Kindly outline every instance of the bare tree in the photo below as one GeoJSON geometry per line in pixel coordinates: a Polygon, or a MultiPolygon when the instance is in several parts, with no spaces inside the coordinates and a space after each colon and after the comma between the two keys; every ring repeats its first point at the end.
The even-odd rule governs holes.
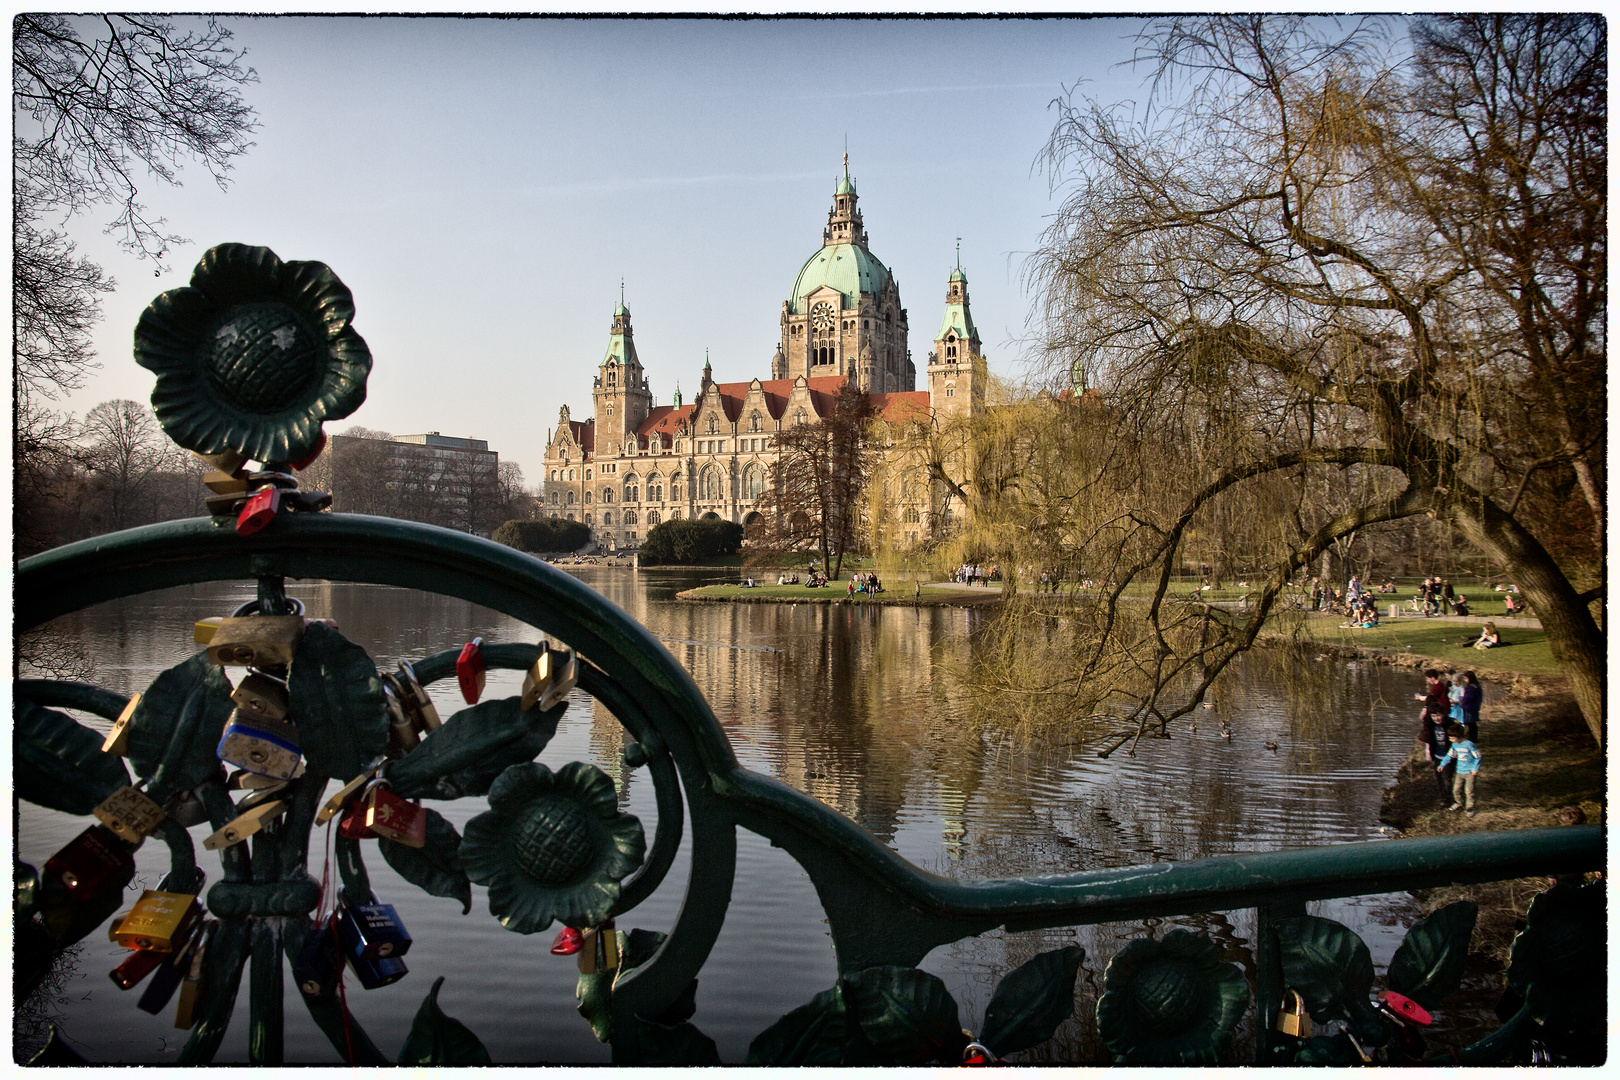
{"type": "Polygon", "coordinates": [[[104,506],[107,526],[112,529],[123,529],[145,518],[144,504],[155,475],[169,457],[169,445],[149,410],[138,402],[126,398],[97,404],[86,416],[81,431],[84,442],[84,460],[92,476],[91,489],[104,506]]]}
{"type": "Polygon", "coordinates": [[[771,468],[771,511],[758,548],[760,554],[783,553],[812,545],[819,547],[825,573],[836,580],[846,553],[856,548],[862,534],[863,497],[870,472],[870,426],[873,416],[871,401],[850,380],[842,386],[831,414],[817,422],[798,424],[775,435],[774,446],[780,453],[771,468]]]}

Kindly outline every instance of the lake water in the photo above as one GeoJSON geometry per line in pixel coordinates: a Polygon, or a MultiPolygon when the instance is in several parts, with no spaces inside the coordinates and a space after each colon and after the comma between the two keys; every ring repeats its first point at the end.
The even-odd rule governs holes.
{"type": "MultiPolygon", "coordinates": [[[[1220,705],[1235,734],[1223,740],[1215,722],[1101,761],[1093,749],[1022,750],[982,731],[944,662],[966,648],[985,610],[801,604],[687,604],[673,599],[678,590],[734,578],[734,572],[581,568],[576,574],[643,622],[688,669],[720,719],[744,767],[776,777],[846,814],[903,857],[933,872],[962,878],[1045,874],[1253,851],[1379,839],[1379,798],[1413,743],[1415,674],[1368,664],[1322,664],[1308,702],[1281,692],[1277,659],[1259,655],[1242,661],[1238,692],[1220,705]]],[[[439,1004],[478,1034],[497,1062],[607,1063],[610,1054],[574,1011],[575,963],[547,952],[554,929],[521,938],[496,924],[477,885],[471,915],[400,880],[369,845],[364,845],[374,890],[397,909],[414,938],[404,981],[367,993],[351,982],[350,1009],[385,1054],[396,1053],[433,978],[446,976],[439,1004]]],[[[717,1042],[723,1062],[742,1063],[752,1037],[832,983],[837,972],[830,937],[810,881],[787,854],[743,829],[734,892],[720,939],[703,970],[693,1023],[717,1042]]],[[[385,668],[482,636],[487,641],[535,641],[535,629],[469,603],[385,587],[292,583],[311,617],[332,617],[385,668]]],[[[59,621],[95,657],[97,683],[125,694],[143,690],[157,673],[192,654],[190,624],[253,597],[251,584],[216,584],[175,589],[100,605],[59,621]]],[[[124,953],[98,933],[88,937],[56,1011],[68,1041],[93,1062],[170,1062],[188,1035],[134,1008],[140,989],[121,993],[106,976],[124,953]]],[[[1076,997],[1083,1011],[1092,1009],[1105,962],[1128,940],[1159,929],[1160,920],[1087,929],[988,935],[935,950],[921,966],[944,979],[973,1031],[1001,974],[1037,952],[1076,940],[1088,949],[1076,997]]],[[[646,772],[627,773],[618,759],[624,738],[614,718],[578,691],[542,760],[554,769],[571,760],[592,761],[627,786],[627,807],[653,833],[653,791],[646,772]]],[[[1404,897],[1370,897],[1310,905],[1362,933],[1382,971],[1413,914],[1404,897]]],[[[19,856],[38,867],[87,823],[24,803],[19,810],[19,856]]],[[[286,1061],[335,1064],[341,1058],[311,1022],[287,979],[286,1061]]],[[[684,892],[689,856],[684,850],[658,891],[618,925],[668,930],[684,892]]],[[[1212,933],[1242,963],[1254,932],[1252,912],[1177,920],[1212,933]]],[[[167,847],[155,840],[141,848],[131,900],[166,870],[167,847]]],[[[217,1062],[246,1061],[246,982],[217,1062]]],[[[1098,1053],[1086,1024],[1070,1023],[1055,1050],[1089,1056],[1098,1053]]],[[[459,827],[487,807],[483,798],[431,804],[459,827]]],[[[519,673],[491,671],[486,697],[517,693],[519,673]]],[[[451,679],[432,688],[441,716],[463,706],[451,679]]],[[[209,853],[200,864],[218,881],[218,863],[209,853]]]]}

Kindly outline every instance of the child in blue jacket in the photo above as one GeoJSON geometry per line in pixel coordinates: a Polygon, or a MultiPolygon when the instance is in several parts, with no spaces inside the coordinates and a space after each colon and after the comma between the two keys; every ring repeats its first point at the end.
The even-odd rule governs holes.
{"type": "Polygon", "coordinates": [[[1471,818],[1475,816],[1475,781],[1479,768],[1482,755],[1479,749],[1467,736],[1467,732],[1461,724],[1452,723],[1446,728],[1452,742],[1449,751],[1437,764],[1437,773],[1443,773],[1446,765],[1455,760],[1457,765],[1452,790],[1454,801],[1450,809],[1454,811],[1463,809],[1466,800],[1466,815],[1471,818]]]}

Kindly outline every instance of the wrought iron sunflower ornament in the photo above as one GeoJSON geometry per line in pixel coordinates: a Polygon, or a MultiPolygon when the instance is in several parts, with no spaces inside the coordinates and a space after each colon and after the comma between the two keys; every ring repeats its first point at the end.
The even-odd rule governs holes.
{"type": "Polygon", "coordinates": [[[205,455],[235,452],[255,461],[281,463],[302,460],[315,450],[324,420],[345,418],[362,405],[372,358],[364,341],[351,325],[355,309],[350,291],[325,264],[311,261],[284,262],[268,248],[230,243],[209,249],[196,266],[190,286],[161,293],[144,311],[135,330],[135,360],[158,376],[151,400],[156,417],[167,434],[183,447],[205,455]]]}
{"type": "Polygon", "coordinates": [[[1134,940],[1112,959],[1105,972],[1104,991],[1097,1004],[1098,1030],[1108,1048],[1130,1064],[1218,1063],[1248,1005],[1249,987],[1240,967],[1220,961],[1218,946],[1206,937],[1176,929],[1160,940],[1134,940]]]}
{"type": "Polygon", "coordinates": [[[491,786],[488,798],[491,809],[467,822],[458,857],[472,881],[488,886],[490,910],[507,929],[526,934],[544,930],[555,920],[579,929],[604,923],[620,895],[622,880],[642,864],[646,841],[639,819],[619,811],[613,779],[593,765],[573,761],[554,773],[539,762],[508,767],[491,786]]]}

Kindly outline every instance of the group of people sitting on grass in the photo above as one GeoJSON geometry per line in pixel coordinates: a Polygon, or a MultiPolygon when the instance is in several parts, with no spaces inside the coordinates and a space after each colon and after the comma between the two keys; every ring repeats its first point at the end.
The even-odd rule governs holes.
{"type": "Polygon", "coordinates": [[[781,574],[778,575],[777,585],[795,585],[800,583],[800,579],[799,574],[795,573],[791,575],[781,574]]]}
{"type": "Polygon", "coordinates": [[[858,593],[865,594],[876,594],[884,591],[876,573],[857,573],[852,576],[848,586],[848,595],[853,596],[858,593]]]}

